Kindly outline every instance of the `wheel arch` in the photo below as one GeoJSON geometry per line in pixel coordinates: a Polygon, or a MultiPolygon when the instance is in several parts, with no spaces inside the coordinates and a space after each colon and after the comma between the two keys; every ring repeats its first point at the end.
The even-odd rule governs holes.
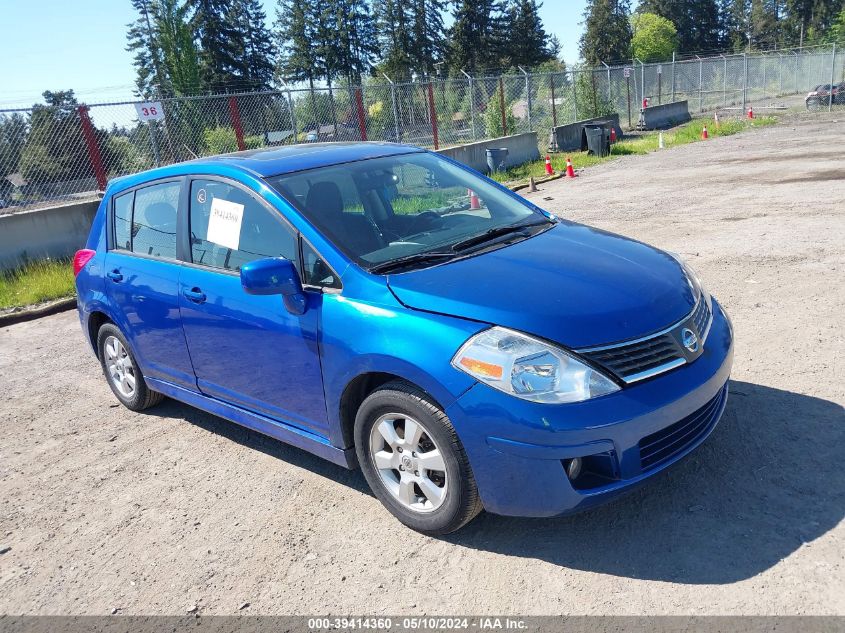
{"type": "Polygon", "coordinates": [[[386,384],[395,381],[401,381],[425,393],[433,405],[445,411],[443,405],[434,394],[416,381],[395,373],[379,371],[372,371],[356,375],[345,387],[339,400],[338,416],[343,447],[354,447],[354,428],[355,420],[358,410],[365,399],[386,384]]]}

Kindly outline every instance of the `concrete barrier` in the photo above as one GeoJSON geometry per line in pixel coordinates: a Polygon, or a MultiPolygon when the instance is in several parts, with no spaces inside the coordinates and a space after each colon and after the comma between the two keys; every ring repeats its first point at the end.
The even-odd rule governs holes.
{"type": "Polygon", "coordinates": [[[494,148],[508,148],[508,155],[504,163],[505,169],[539,159],[538,139],[536,131],[520,134],[497,138],[438,150],[438,153],[458,161],[482,173],[488,173],[486,150],[494,148]]]}
{"type": "Polygon", "coordinates": [[[691,116],[689,112],[688,101],[684,100],[666,104],[648,107],[641,110],[640,118],[638,123],[637,128],[641,130],[650,130],[661,129],[671,127],[691,120],[691,116]]]}
{"type": "Polygon", "coordinates": [[[28,260],[43,259],[49,257],[55,259],[71,257],[76,250],[83,247],[87,239],[93,218],[99,205],[99,200],[94,200],[44,208],[4,215],[0,215],[0,270],[13,269],[28,260]]]}
{"type": "Polygon", "coordinates": [[[617,138],[621,139],[623,135],[619,120],[619,115],[614,113],[610,115],[588,119],[565,125],[552,128],[552,140],[556,146],[558,151],[580,151],[582,147],[583,125],[603,121],[611,121],[616,131],[617,138]]]}

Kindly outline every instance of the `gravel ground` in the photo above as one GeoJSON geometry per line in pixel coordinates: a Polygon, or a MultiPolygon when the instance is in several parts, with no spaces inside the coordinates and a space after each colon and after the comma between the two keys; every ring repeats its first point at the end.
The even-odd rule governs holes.
{"type": "Polygon", "coordinates": [[[371,497],[361,476],[172,401],[141,415],[118,406],[85,345],[73,311],[0,329],[0,552],[0,599],[0,613],[75,614],[181,614],[196,604],[200,613],[252,613],[418,614],[427,613],[620,614],[845,614],[845,477],[841,460],[845,425],[843,375],[845,180],[842,122],[827,113],[791,118],[782,125],[645,156],[624,158],[547,185],[531,197],[562,215],[685,254],[734,319],[737,340],[735,367],[727,413],[709,441],[680,465],[625,499],[582,515],[555,520],[526,520],[483,515],[458,534],[438,540],[404,529],[371,497]]]}

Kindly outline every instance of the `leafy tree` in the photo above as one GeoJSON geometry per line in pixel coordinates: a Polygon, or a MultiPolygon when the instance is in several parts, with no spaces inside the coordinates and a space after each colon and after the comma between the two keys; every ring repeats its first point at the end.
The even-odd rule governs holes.
{"type": "Polygon", "coordinates": [[[461,70],[474,71],[499,67],[504,60],[507,36],[505,5],[501,0],[459,0],[454,11],[454,22],[450,31],[451,43],[449,53],[450,65],[455,73],[461,70]]]}
{"type": "Polygon", "coordinates": [[[0,195],[8,182],[4,179],[8,175],[14,173],[17,169],[21,154],[27,135],[27,123],[25,117],[19,113],[13,113],[9,115],[0,115],[0,195]]]}
{"type": "MultiPolygon", "coordinates": [[[[501,100],[501,89],[497,88],[489,100],[484,113],[484,118],[485,132],[489,138],[501,137],[505,135],[502,125],[501,100]]],[[[516,130],[516,119],[512,111],[512,107],[506,104],[505,109],[505,119],[508,135],[514,134],[516,130]]]]}
{"type": "Polygon", "coordinates": [[[780,32],[780,0],[751,0],[750,24],[751,46],[760,49],[774,48],[778,45],[780,32]]]}
{"type": "Polygon", "coordinates": [[[46,104],[34,104],[30,117],[30,131],[20,157],[19,169],[25,179],[31,183],[43,183],[58,182],[94,176],[77,109],[77,101],[72,90],[55,92],[45,91],[43,95],[46,104]]]}
{"type": "Polygon", "coordinates": [[[721,12],[722,14],[723,34],[722,38],[723,46],[736,50],[740,50],[748,46],[750,11],[750,4],[749,0],[722,0],[721,12]]]}
{"type": "Polygon", "coordinates": [[[671,21],[658,15],[650,13],[635,13],[631,19],[633,33],[631,45],[633,57],[643,61],[655,61],[664,60],[670,57],[677,46],[678,40],[678,33],[671,21]]]}
{"type": "Polygon", "coordinates": [[[510,35],[507,55],[511,66],[522,66],[533,67],[556,57],[560,48],[559,42],[550,40],[545,31],[539,15],[539,9],[543,3],[538,4],[536,0],[511,0],[507,8],[508,23],[510,24],[510,35]]]}
{"type": "Polygon", "coordinates": [[[584,14],[585,20],[585,30],[580,43],[581,56],[588,65],[599,65],[602,61],[606,62],[617,61],[628,58],[632,34],[629,18],[630,10],[630,0],[588,0],[588,4],[584,14]]]}
{"type": "Polygon", "coordinates": [[[678,49],[682,52],[692,52],[714,50],[721,47],[721,29],[720,10],[716,0],[641,0],[637,8],[637,13],[652,13],[667,19],[674,24],[678,32],[678,49]]]}

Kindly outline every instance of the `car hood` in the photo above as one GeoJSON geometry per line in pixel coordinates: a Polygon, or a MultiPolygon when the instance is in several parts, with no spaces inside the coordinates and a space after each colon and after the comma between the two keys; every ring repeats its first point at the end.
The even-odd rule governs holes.
{"type": "Polygon", "coordinates": [[[388,285],[399,301],[411,308],[470,319],[522,331],[574,348],[596,346],[648,335],[681,320],[694,308],[695,298],[681,266],[668,254],[640,242],[578,224],[563,222],[543,233],[509,246],[439,266],[388,276],[388,285]]]}

